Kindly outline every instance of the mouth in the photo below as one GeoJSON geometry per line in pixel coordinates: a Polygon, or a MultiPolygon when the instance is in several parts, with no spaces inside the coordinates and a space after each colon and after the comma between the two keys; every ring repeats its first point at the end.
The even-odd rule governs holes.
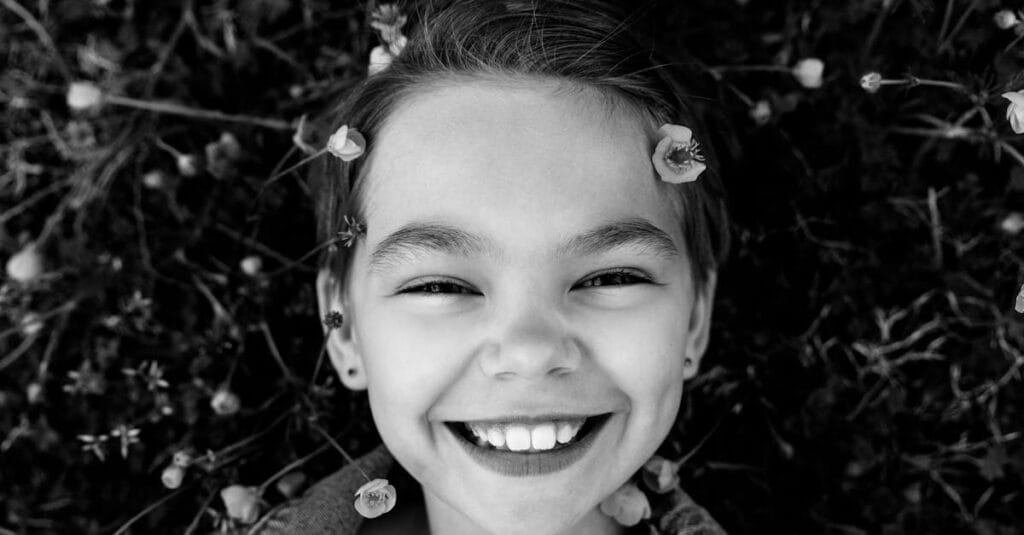
{"type": "Polygon", "coordinates": [[[583,457],[613,413],[606,413],[587,417],[556,419],[544,421],[520,422],[443,422],[445,426],[475,461],[486,467],[505,475],[518,476],[534,476],[562,470],[583,457]]]}

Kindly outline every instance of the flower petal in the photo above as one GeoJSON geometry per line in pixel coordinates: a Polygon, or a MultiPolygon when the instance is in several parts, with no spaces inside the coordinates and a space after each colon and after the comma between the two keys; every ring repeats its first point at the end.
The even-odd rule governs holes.
{"type": "Polygon", "coordinates": [[[1024,106],[1024,90],[1014,92],[1008,92],[1001,94],[1002,97],[1007,99],[1013,104],[1020,106],[1024,106]]]}
{"type": "MultiPolygon", "coordinates": [[[[680,143],[688,143],[692,138],[692,130],[684,126],[666,123],[658,129],[658,133],[662,136],[667,136],[680,143]]],[[[664,138],[659,144],[659,148],[664,141],[664,140],[664,138]]]]}

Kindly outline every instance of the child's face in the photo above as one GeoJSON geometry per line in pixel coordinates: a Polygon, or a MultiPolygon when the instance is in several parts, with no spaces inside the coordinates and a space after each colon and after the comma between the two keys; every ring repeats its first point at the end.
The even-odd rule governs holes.
{"type": "Polygon", "coordinates": [[[367,388],[375,424],[392,455],[423,485],[432,521],[492,532],[554,533],[600,519],[596,506],[645,463],[667,435],[677,415],[684,381],[696,367],[684,368],[684,357],[697,362],[706,344],[714,282],[702,299],[694,295],[680,227],[650,161],[651,146],[636,119],[608,110],[590,96],[551,94],[551,86],[535,83],[501,87],[483,82],[436,89],[408,100],[391,117],[377,138],[366,202],[367,235],[356,247],[342,303],[346,327],[330,345],[335,366],[358,365],[364,372],[347,384],[367,388]],[[536,453],[501,451],[469,443],[464,422],[480,422],[509,447],[545,447],[565,437],[578,418],[611,415],[594,431],[595,417],[566,448],[536,453]],[[536,420],[507,429],[501,426],[518,416],[536,420]],[[593,232],[617,221],[620,226],[593,232]]]}

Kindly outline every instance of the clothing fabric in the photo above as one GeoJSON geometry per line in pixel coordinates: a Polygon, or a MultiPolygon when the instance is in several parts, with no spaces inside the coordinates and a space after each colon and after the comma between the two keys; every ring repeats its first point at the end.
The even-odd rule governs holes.
{"type": "MultiPolygon", "coordinates": [[[[355,460],[359,467],[350,464],[313,485],[302,497],[281,504],[270,511],[249,530],[248,535],[356,535],[364,522],[371,522],[357,513],[353,505],[355,493],[367,480],[363,473],[371,479],[385,478],[396,487],[398,498],[396,509],[386,514],[392,514],[403,504],[403,496],[407,497],[418,491],[418,484],[394,459],[385,446],[382,445],[355,460]]],[[[727,535],[724,530],[705,509],[695,503],[691,497],[677,486],[672,492],[662,495],[646,493],[651,502],[652,514],[650,519],[628,529],[626,534],[661,535],[727,535]]]]}

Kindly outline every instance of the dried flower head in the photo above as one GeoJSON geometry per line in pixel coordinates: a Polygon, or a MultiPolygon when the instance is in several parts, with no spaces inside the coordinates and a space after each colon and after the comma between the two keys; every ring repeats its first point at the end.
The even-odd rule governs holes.
{"type": "Polygon", "coordinates": [[[881,74],[877,72],[869,72],[860,77],[860,85],[867,93],[874,93],[878,91],[881,86],[882,78],[881,74]]]}
{"type": "Polygon", "coordinates": [[[388,3],[379,5],[370,15],[371,21],[370,26],[379,32],[382,40],[390,45],[395,43],[404,38],[401,31],[402,27],[407,23],[407,16],[401,12],[400,8],[395,4],[388,3]]]}
{"type": "Polygon", "coordinates": [[[375,479],[365,484],[358,489],[355,494],[357,499],[354,503],[355,508],[359,514],[366,518],[376,518],[388,512],[393,509],[396,503],[397,497],[396,489],[385,479],[375,479]]]}
{"type": "Polygon", "coordinates": [[[655,149],[652,159],[655,168],[663,181],[674,183],[693,182],[706,169],[705,160],[699,145],[693,138],[691,130],[683,125],[665,124],[659,128],[658,133],[662,136],[655,149]]]}
{"type": "Polygon", "coordinates": [[[337,233],[337,237],[345,247],[350,247],[354,245],[358,236],[365,233],[366,229],[364,224],[347,215],[343,216],[343,228],[337,233]]]}
{"type": "Polygon", "coordinates": [[[327,148],[328,152],[346,162],[351,161],[362,155],[365,150],[366,144],[364,137],[355,128],[350,128],[346,125],[341,125],[330,137],[327,144],[327,148]]]}
{"type": "Polygon", "coordinates": [[[330,311],[324,316],[323,321],[324,325],[329,329],[333,330],[342,327],[343,323],[343,316],[341,312],[337,311],[330,311]]]}
{"type": "Polygon", "coordinates": [[[240,407],[240,401],[237,395],[225,388],[220,388],[214,393],[210,404],[215,413],[222,416],[228,416],[237,413],[240,407]]]}
{"type": "Polygon", "coordinates": [[[600,507],[601,512],[615,519],[619,524],[627,527],[636,525],[642,520],[650,518],[651,514],[651,506],[645,494],[633,483],[628,482],[623,485],[610,496],[601,502],[600,507]]]}
{"type": "Polygon", "coordinates": [[[13,280],[22,283],[27,283],[31,282],[40,276],[44,270],[43,258],[37,246],[33,241],[24,246],[21,250],[10,257],[6,264],[6,272],[8,277],[13,280]]]}

